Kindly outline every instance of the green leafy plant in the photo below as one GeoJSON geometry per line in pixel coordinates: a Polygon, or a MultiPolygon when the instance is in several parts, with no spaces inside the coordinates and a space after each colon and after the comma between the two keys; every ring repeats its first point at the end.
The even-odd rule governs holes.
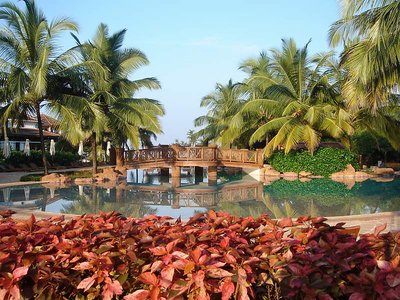
{"type": "Polygon", "coordinates": [[[344,170],[349,163],[357,170],[360,168],[357,162],[356,156],[352,152],[343,149],[329,148],[323,148],[318,150],[312,155],[307,151],[292,151],[285,155],[283,152],[276,152],[269,161],[273,168],[280,172],[294,172],[298,173],[302,171],[310,172],[316,175],[328,176],[336,172],[344,170]]]}
{"type": "MultiPolygon", "coordinates": [[[[3,161],[6,164],[10,164],[14,166],[19,166],[17,165],[23,164],[34,163],[39,166],[43,166],[41,158],[41,152],[36,150],[32,150],[29,156],[26,156],[23,152],[19,151],[12,151],[9,157],[3,161]]],[[[52,156],[48,153],[46,153],[47,161],[53,164],[57,165],[68,166],[75,162],[79,161],[79,155],[74,153],[68,152],[56,152],[54,156],[52,156]]]]}
{"type": "Polygon", "coordinates": [[[362,160],[364,164],[369,165],[376,165],[379,160],[384,161],[390,159],[396,161],[397,156],[396,152],[390,144],[388,140],[383,137],[375,136],[368,132],[364,131],[356,134],[352,138],[352,151],[362,156],[362,160]]]}

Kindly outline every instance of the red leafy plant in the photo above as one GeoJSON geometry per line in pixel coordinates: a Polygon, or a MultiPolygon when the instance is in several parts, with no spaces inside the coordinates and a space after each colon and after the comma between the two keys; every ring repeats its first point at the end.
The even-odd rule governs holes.
{"type": "Polygon", "coordinates": [[[167,217],[149,216],[141,219],[127,218],[115,212],[81,216],[66,222],[62,216],[37,221],[33,216],[29,220],[18,221],[6,216],[0,223],[0,299],[38,298],[55,299],[73,298],[78,299],[176,299],[347,299],[399,299],[400,291],[400,244],[398,232],[381,234],[379,227],[374,234],[362,235],[358,240],[342,232],[343,224],[328,226],[323,218],[302,217],[294,221],[290,219],[272,220],[268,216],[239,218],[222,212],[210,212],[193,216],[187,223],[167,217]]]}

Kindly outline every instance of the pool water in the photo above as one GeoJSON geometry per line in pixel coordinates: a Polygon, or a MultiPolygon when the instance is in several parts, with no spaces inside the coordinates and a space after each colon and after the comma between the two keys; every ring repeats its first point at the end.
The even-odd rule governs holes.
{"type": "Polygon", "coordinates": [[[150,174],[130,174],[130,183],[124,183],[117,185],[108,184],[59,186],[51,185],[33,185],[12,187],[0,189],[0,206],[15,207],[53,212],[76,214],[95,213],[102,211],[118,211],[128,216],[141,217],[151,214],[168,215],[176,218],[180,216],[185,220],[197,213],[209,210],[226,211],[239,216],[258,216],[265,213],[275,218],[287,216],[293,217],[304,215],[344,216],[348,215],[371,214],[382,212],[400,211],[400,179],[387,179],[383,182],[369,180],[349,186],[329,179],[314,179],[307,182],[279,180],[266,185],[242,175],[228,176],[224,174],[220,176],[218,186],[208,186],[206,178],[183,177],[179,188],[172,188],[170,180],[150,174]]]}

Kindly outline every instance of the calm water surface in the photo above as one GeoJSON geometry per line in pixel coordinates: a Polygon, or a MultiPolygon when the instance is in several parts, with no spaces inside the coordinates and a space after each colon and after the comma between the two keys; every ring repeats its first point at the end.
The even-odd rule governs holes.
{"type": "Polygon", "coordinates": [[[108,183],[97,185],[74,185],[70,186],[36,185],[13,187],[0,189],[0,206],[16,207],[74,214],[92,213],[115,210],[127,215],[142,217],[149,214],[168,215],[185,219],[190,218],[194,214],[212,209],[218,211],[226,211],[239,216],[258,216],[264,213],[276,218],[287,216],[311,215],[338,216],[361,214],[371,214],[381,212],[400,211],[400,179],[396,179],[386,182],[380,182],[369,180],[359,183],[342,183],[333,181],[329,179],[315,179],[307,182],[278,180],[267,185],[257,182],[239,174],[232,176],[220,175],[217,186],[209,187],[206,178],[183,177],[179,188],[172,188],[171,182],[166,178],[134,171],[128,174],[128,184],[120,184],[116,186],[108,183]]]}

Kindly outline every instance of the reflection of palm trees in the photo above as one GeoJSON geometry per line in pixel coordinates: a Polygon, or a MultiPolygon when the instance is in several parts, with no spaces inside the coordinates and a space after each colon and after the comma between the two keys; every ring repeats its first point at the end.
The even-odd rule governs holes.
{"type": "Polygon", "coordinates": [[[309,205],[309,215],[314,216],[316,216],[320,215],[318,207],[316,206],[312,198],[309,205]]]}
{"type": "Polygon", "coordinates": [[[92,194],[84,194],[77,197],[78,200],[66,205],[63,205],[63,209],[61,209],[61,213],[74,214],[88,214],[99,213],[100,211],[105,212],[115,211],[120,212],[127,216],[142,217],[149,214],[153,214],[157,213],[157,209],[144,204],[139,202],[135,203],[128,203],[119,198],[121,194],[116,192],[116,195],[119,201],[113,201],[111,194],[112,193],[108,194],[106,189],[99,189],[95,186],[92,186],[92,194]]]}
{"type": "Polygon", "coordinates": [[[267,213],[267,210],[263,202],[257,201],[251,200],[253,201],[226,202],[219,203],[219,204],[217,208],[213,208],[213,210],[227,212],[233,215],[238,216],[244,217],[249,216],[258,217],[262,215],[263,214],[267,213]]]}
{"type": "Polygon", "coordinates": [[[47,193],[47,188],[44,188],[43,191],[43,199],[41,207],[42,212],[43,211],[45,211],[48,200],[47,193]]]}
{"type": "Polygon", "coordinates": [[[264,193],[263,200],[264,203],[268,210],[272,213],[272,217],[275,218],[291,217],[293,218],[297,216],[299,216],[298,215],[296,211],[290,203],[286,200],[284,201],[282,207],[281,207],[276,203],[272,201],[271,197],[268,193],[264,193]]]}

